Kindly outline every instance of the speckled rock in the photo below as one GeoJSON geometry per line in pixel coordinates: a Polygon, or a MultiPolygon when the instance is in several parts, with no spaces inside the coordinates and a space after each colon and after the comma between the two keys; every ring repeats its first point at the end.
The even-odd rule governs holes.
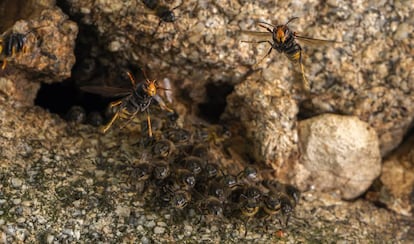
{"type": "Polygon", "coordinates": [[[414,211],[414,136],[412,136],[407,140],[395,151],[388,157],[384,159],[384,163],[380,180],[383,185],[379,192],[388,193],[387,195],[383,194],[377,200],[387,205],[387,207],[401,214],[409,216],[413,215],[414,211]]]}
{"type": "Polygon", "coordinates": [[[345,199],[353,199],[357,197],[367,190],[375,179],[380,175],[381,169],[381,159],[378,140],[376,133],[367,123],[360,121],[356,116],[342,116],[326,114],[299,122],[299,138],[301,150],[301,159],[296,171],[296,184],[302,187],[302,189],[310,186],[320,191],[338,191],[340,196],[345,199]]]}
{"type": "Polygon", "coordinates": [[[235,86],[235,90],[228,98],[228,105],[223,116],[224,120],[229,119],[228,123],[235,121],[243,126],[246,132],[244,136],[251,140],[246,150],[252,155],[254,155],[257,162],[264,162],[276,170],[279,179],[287,176],[290,169],[291,163],[286,163],[296,158],[292,156],[297,154],[297,150],[296,117],[298,110],[295,100],[281,89],[278,89],[276,84],[280,83],[279,79],[270,81],[263,77],[261,72],[256,72],[250,76],[247,80],[235,86]]]}

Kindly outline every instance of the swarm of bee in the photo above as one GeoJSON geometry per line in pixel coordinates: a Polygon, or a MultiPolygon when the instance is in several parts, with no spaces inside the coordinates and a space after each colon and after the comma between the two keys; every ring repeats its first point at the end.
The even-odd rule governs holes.
{"type": "MultiPolygon", "coordinates": [[[[190,130],[180,127],[176,122],[177,117],[167,116],[162,117],[161,109],[153,119],[153,124],[142,121],[140,128],[142,136],[140,142],[142,155],[146,155],[143,160],[138,160],[123,168],[120,173],[127,176],[128,182],[134,187],[136,194],[146,201],[152,210],[155,206],[172,210],[173,214],[177,216],[187,216],[190,209],[195,210],[202,221],[209,223],[213,221],[221,221],[225,219],[235,219],[243,221],[247,235],[249,221],[253,219],[269,220],[279,220],[279,229],[284,229],[287,225],[300,198],[300,191],[291,185],[284,184],[276,180],[266,179],[258,168],[253,166],[248,166],[238,172],[225,168],[220,160],[214,157],[212,151],[224,149],[226,141],[230,136],[228,131],[222,127],[215,127],[204,125],[193,125],[190,130]]],[[[141,100],[131,95],[120,100],[118,113],[122,112],[126,104],[140,104],[141,100]]],[[[149,82],[146,81],[135,87],[145,86],[149,82]]],[[[113,124],[115,115],[105,128],[113,124]]],[[[137,105],[133,111],[142,112],[137,105]]],[[[90,87],[84,89],[93,91],[90,87]]],[[[153,104],[149,103],[147,109],[153,104]]]]}
{"type": "Polygon", "coordinates": [[[213,147],[221,149],[228,135],[223,128],[212,130],[207,126],[195,129],[191,131],[182,128],[172,123],[160,127],[152,141],[145,145],[144,149],[150,156],[146,160],[133,163],[125,172],[131,183],[135,185],[137,194],[149,201],[152,209],[155,203],[158,207],[172,209],[174,214],[178,216],[187,216],[190,209],[195,210],[200,217],[200,221],[208,223],[215,221],[221,221],[225,219],[235,219],[243,221],[247,234],[249,220],[255,219],[277,219],[280,223],[279,228],[284,229],[287,225],[300,198],[300,191],[293,186],[263,177],[262,171],[253,166],[247,166],[239,172],[231,173],[235,170],[225,168],[219,160],[214,158],[211,152],[213,147]],[[219,142],[213,142],[213,137],[219,137],[223,139],[219,142]]]}

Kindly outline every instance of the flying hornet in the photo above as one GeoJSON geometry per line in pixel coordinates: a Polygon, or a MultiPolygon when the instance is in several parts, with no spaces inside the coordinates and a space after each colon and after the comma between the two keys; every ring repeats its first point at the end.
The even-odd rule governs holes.
{"type": "Polygon", "coordinates": [[[103,86],[104,87],[94,86],[87,86],[81,87],[81,90],[109,97],[124,97],[121,99],[110,103],[110,108],[115,108],[116,111],[109,123],[103,127],[102,131],[106,133],[109,129],[118,118],[128,119],[126,124],[133,120],[138,113],[143,112],[147,112],[148,136],[152,137],[152,132],[149,108],[153,101],[156,100],[162,109],[173,113],[173,110],[167,107],[162,98],[157,93],[157,89],[164,89],[157,85],[156,80],[149,80],[147,77],[145,82],[137,84],[131,73],[127,72],[129,78],[132,84],[132,89],[103,86]]]}
{"type": "Polygon", "coordinates": [[[293,17],[284,24],[280,25],[274,25],[263,21],[259,21],[259,26],[267,30],[263,32],[255,31],[241,31],[247,35],[254,36],[267,39],[263,40],[251,41],[241,41],[247,43],[267,43],[271,46],[267,53],[257,64],[261,63],[271,52],[274,49],[278,51],[279,53],[283,53],[287,56],[289,60],[295,64],[299,64],[303,81],[304,87],[306,91],[310,91],[310,85],[308,80],[306,77],[303,64],[303,60],[302,49],[301,45],[297,43],[297,40],[305,43],[322,44],[329,44],[340,43],[333,40],[325,40],[302,36],[299,35],[288,27],[289,23],[298,18],[299,17],[293,17]]]}

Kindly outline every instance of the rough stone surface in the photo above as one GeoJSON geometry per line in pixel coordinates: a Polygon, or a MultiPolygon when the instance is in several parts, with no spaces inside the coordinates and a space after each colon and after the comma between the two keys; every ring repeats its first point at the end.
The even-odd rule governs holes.
{"type": "Polygon", "coordinates": [[[386,159],[385,157],[381,176],[380,180],[383,185],[379,192],[378,201],[387,205],[387,207],[401,214],[411,216],[414,212],[414,136],[412,136],[402,144],[398,149],[390,154],[386,159]]]}
{"type": "MultiPolygon", "coordinates": [[[[414,113],[413,30],[412,2],[408,1],[362,1],[357,3],[340,1],[269,1],[159,0],[162,4],[175,9],[176,23],[162,23],[158,29],[159,19],[140,0],[84,0],[65,0],[58,3],[77,23],[81,34],[76,44],[78,62],[73,70],[72,79],[78,84],[118,85],[126,71],[138,66],[149,70],[150,77],[162,80],[167,76],[172,82],[176,109],[182,117],[202,114],[200,104],[224,106],[227,94],[235,87],[233,94],[229,96],[226,111],[222,117],[233,132],[233,137],[216,159],[236,174],[245,162],[271,165],[278,178],[290,181],[300,172],[308,170],[299,160],[296,114],[299,120],[328,112],[356,116],[377,131],[381,155],[386,155],[399,144],[412,125],[414,113]],[[263,30],[256,25],[259,20],[283,25],[292,16],[301,17],[288,26],[301,34],[344,42],[335,46],[309,45],[303,42],[305,71],[311,84],[311,94],[304,94],[296,70],[284,56],[274,51],[260,65],[255,65],[268,51],[267,44],[253,45],[239,42],[252,37],[242,35],[240,30],[263,30]]],[[[36,30],[27,43],[31,52],[8,59],[7,69],[0,74],[0,242],[138,242],[192,242],[196,241],[231,242],[251,241],[262,242],[358,242],[382,240],[393,242],[413,242],[413,220],[376,207],[363,200],[344,202],[330,195],[351,198],[357,194],[354,188],[342,189],[350,177],[338,177],[339,187],[329,190],[329,194],[306,192],[286,233],[277,232],[278,221],[265,226],[262,220],[243,221],[225,220],[219,228],[216,223],[201,225],[197,215],[170,225],[176,214],[168,209],[160,212],[144,208],[144,201],[138,196],[129,176],[118,172],[117,168],[145,156],[136,148],[137,134],[133,125],[122,131],[116,130],[102,136],[92,127],[66,122],[32,105],[41,82],[59,82],[68,77],[74,61],[73,51],[77,28],[55,5],[53,0],[29,1],[18,0],[0,2],[0,30],[12,29],[19,32],[26,32],[44,25],[48,26],[36,30]],[[184,226],[192,226],[194,231],[188,232],[184,226]]],[[[396,200],[379,201],[392,209],[408,211],[404,186],[403,205],[397,207],[400,192],[391,187],[396,200]]],[[[326,165],[318,164],[312,173],[324,172],[326,165]]],[[[314,179],[299,180],[298,185],[310,184],[314,179]]],[[[368,184],[372,179],[372,175],[359,181],[368,184]]],[[[183,120],[181,124],[191,124],[195,120],[183,120]]],[[[385,181],[388,186],[399,183],[385,181]]]]}
{"type": "MultiPolygon", "coordinates": [[[[406,1],[399,1],[395,4],[383,2],[362,1],[357,4],[350,2],[341,2],[341,4],[326,4],[320,1],[299,2],[295,1],[219,1],[158,1],[171,8],[178,6],[174,11],[177,16],[176,24],[162,23],[154,36],[159,20],[141,1],[81,1],[73,0],[67,1],[72,14],[78,16],[83,24],[94,27],[99,35],[98,45],[105,48],[111,54],[109,58],[103,58],[102,62],[116,65],[111,70],[115,71],[131,62],[141,67],[147,67],[157,73],[159,78],[168,77],[174,82],[175,88],[183,91],[196,113],[198,104],[207,100],[206,89],[208,83],[233,85],[243,81],[244,77],[258,66],[253,65],[263,57],[269,48],[267,44],[255,45],[239,42],[250,38],[241,34],[241,30],[264,30],[256,25],[259,20],[279,24],[285,23],[290,17],[297,16],[301,17],[289,25],[293,30],[317,38],[333,39],[344,43],[333,46],[311,45],[303,43],[305,62],[305,71],[311,84],[312,95],[300,104],[300,115],[306,117],[327,112],[358,116],[362,120],[368,122],[377,132],[380,142],[381,154],[385,155],[398,145],[409,128],[414,114],[414,100],[413,43],[412,38],[403,38],[414,25],[410,13],[414,7],[406,1]]],[[[270,69],[285,84],[281,87],[288,94],[293,92],[288,84],[297,83],[298,77],[293,74],[293,67],[284,56],[274,51],[258,68],[270,69]]],[[[260,133],[252,135],[254,141],[267,141],[260,133]]],[[[294,91],[303,97],[303,90],[294,91]]],[[[272,158],[270,152],[263,159],[272,158]]],[[[263,114],[264,110],[256,113],[263,114]]]]}
{"type": "Polygon", "coordinates": [[[383,240],[387,242],[414,242],[414,222],[412,218],[403,217],[385,209],[378,208],[364,200],[349,202],[342,201],[330,195],[311,191],[303,193],[288,226],[282,231],[278,231],[279,223],[276,218],[267,220],[252,218],[247,225],[247,235],[245,221],[234,219],[220,219],[210,222],[201,221],[197,214],[177,219],[177,213],[167,208],[154,210],[154,204],[146,202],[136,191],[136,185],[131,183],[129,176],[119,171],[121,165],[127,165],[143,156],[135,144],[138,133],[132,127],[121,129],[115,128],[106,134],[100,134],[97,128],[81,124],[67,123],[57,116],[35,107],[23,108],[0,102],[0,193],[0,239],[4,243],[17,242],[35,243],[72,242],[88,243],[101,242],[207,242],[258,242],[262,243],[357,242],[383,240]],[[16,178],[21,180],[21,186],[16,188],[16,178]],[[191,231],[185,226],[191,226],[191,231]]]}
{"type": "Polygon", "coordinates": [[[299,123],[299,133],[301,152],[301,158],[296,177],[296,184],[303,188],[308,187],[313,187],[321,191],[338,191],[341,197],[345,199],[353,199],[359,196],[369,188],[374,180],[381,174],[381,158],[379,148],[378,138],[374,130],[367,123],[360,121],[356,116],[343,116],[327,114],[314,117],[310,119],[304,120],[299,123]]]}
{"type": "MultiPolygon", "coordinates": [[[[235,90],[228,98],[228,104],[223,119],[228,119],[227,123],[233,123],[243,127],[246,134],[241,136],[251,139],[247,142],[243,142],[246,146],[245,152],[255,156],[256,163],[261,162],[270,163],[273,168],[277,170],[276,174],[278,178],[284,178],[288,176],[291,169],[291,162],[297,160],[297,147],[298,139],[296,131],[296,116],[298,109],[294,99],[282,90],[277,88],[281,80],[267,80],[261,76],[261,72],[255,72],[243,82],[235,86],[235,90]]],[[[229,127],[237,127],[235,124],[229,127]]],[[[239,149],[243,147],[240,144],[239,149]]]]}

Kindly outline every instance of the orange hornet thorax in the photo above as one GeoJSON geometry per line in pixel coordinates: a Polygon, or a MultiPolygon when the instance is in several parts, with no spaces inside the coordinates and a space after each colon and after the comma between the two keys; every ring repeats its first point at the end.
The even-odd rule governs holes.
{"type": "Polygon", "coordinates": [[[281,42],[279,43],[284,43],[285,41],[285,37],[286,37],[284,32],[285,32],[283,27],[279,27],[277,30],[276,37],[277,41],[281,42]]]}

